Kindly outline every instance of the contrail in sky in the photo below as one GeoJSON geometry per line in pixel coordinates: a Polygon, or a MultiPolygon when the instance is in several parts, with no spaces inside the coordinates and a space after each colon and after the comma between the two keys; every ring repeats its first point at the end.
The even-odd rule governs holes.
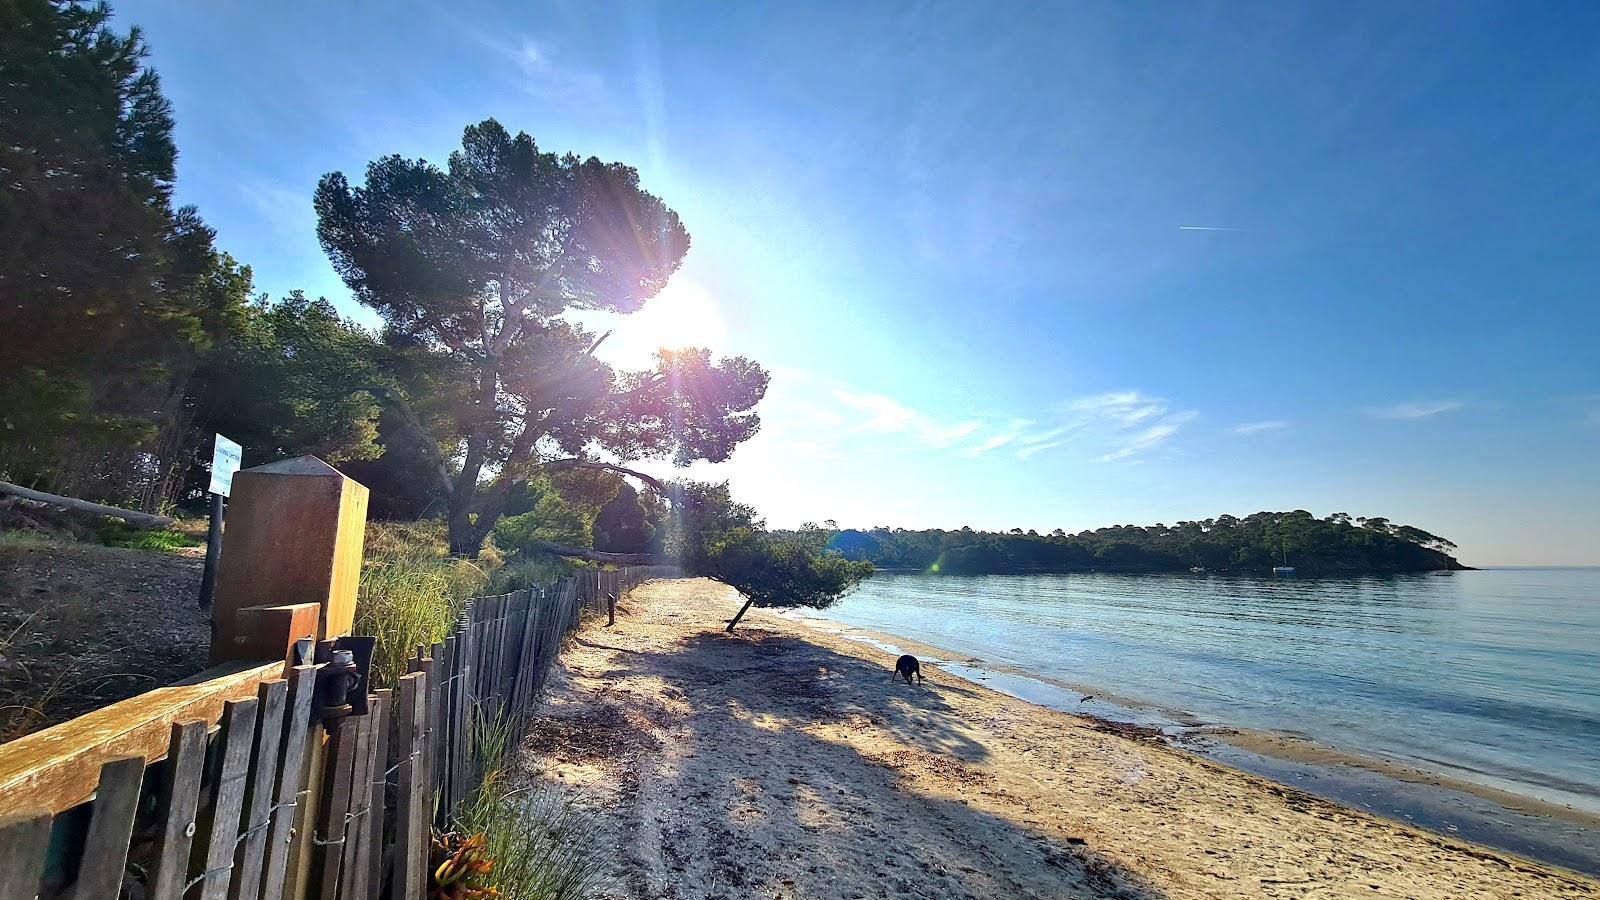
{"type": "Polygon", "coordinates": [[[1244,230],[1239,228],[1202,226],[1182,225],[1176,227],[1180,230],[1205,231],[1220,232],[1240,232],[1244,230]]]}

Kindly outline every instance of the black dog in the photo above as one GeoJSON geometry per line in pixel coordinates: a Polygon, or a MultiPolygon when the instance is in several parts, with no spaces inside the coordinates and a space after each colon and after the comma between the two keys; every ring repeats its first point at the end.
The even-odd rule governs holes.
{"type": "Polygon", "coordinates": [[[912,683],[912,677],[915,676],[917,685],[923,681],[920,669],[920,663],[915,656],[907,654],[899,657],[896,663],[892,680],[896,677],[903,677],[908,685],[912,683]]]}

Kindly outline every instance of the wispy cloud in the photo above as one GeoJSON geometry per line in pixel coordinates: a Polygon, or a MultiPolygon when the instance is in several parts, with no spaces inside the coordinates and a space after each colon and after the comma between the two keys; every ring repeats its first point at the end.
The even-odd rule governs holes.
{"type": "Polygon", "coordinates": [[[1292,423],[1285,420],[1268,420],[1241,424],[1232,428],[1232,433],[1236,435],[1247,435],[1278,432],[1288,429],[1292,423]]]}
{"type": "Polygon", "coordinates": [[[850,415],[839,416],[839,423],[852,431],[885,434],[905,434],[920,446],[935,449],[943,449],[959,445],[985,428],[980,420],[946,422],[923,414],[884,394],[858,391],[844,386],[834,386],[832,395],[850,415]]]}
{"type": "Polygon", "coordinates": [[[833,392],[835,398],[847,407],[868,417],[858,425],[862,430],[887,433],[905,431],[924,417],[886,395],[871,393],[859,393],[837,387],[833,392]]]}
{"type": "Polygon", "coordinates": [[[979,456],[1019,441],[1025,444],[1033,444],[1036,439],[1026,435],[1026,429],[1034,423],[1030,419],[1012,418],[1003,429],[965,450],[965,456],[979,456]]]}
{"type": "Polygon", "coordinates": [[[1241,232],[1245,229],[1229,227],[1209,226],[1183,225],[1176,226],[1179,230],[1194,231],[1221,232],[1241,232]]]}
{"type": "Polygon", "coordinates": [[[1039,453],[1063,446],[1073,441],[1076,435],[1073,433],[1081,426],[1069,425],[1056,428],[1024,438],[1020,441],[1016,453],[1017,460],[1026,460],[1039,453]]]}
{"type": "Polygon", "coordinates": [[[1074,399],[1041,422],[1026,417],[982,414],[966,418],[929,415],[887,394],[857,388],[819,373],[784,370],[782,380],[787,384],[810,384],[808,406],[815,406],[807,417],[812,429],[805,440],[834,442],[829,446],[856,445],[869,438],[881,439],[880,451],[950,451],[970,459],[983,458],[1002,450],[1017,461],[1027,461],[1043,453],[1077,442],[1086,443],[1085,458],[1107,461],[1132,458],[1167,444],[1198,414],[1193,411],[1173,411],[1167,400],[1134,390],[1111,392],[1074,399]]]}
{"type": "Polygon", "coordinates": [[[1101,436],[1110,449],[1097,457],[1097,462],[1127,459],[1157,448],[1171,440],[1197,413],[1193,411],[1173,411],[1165,399],[1131,390],[1105,393],[1084,398],[1068,403],[1068,413],[1076,417],[1075,425],[1101,436]]]}
{"type": "Polygon", "coordinates": [[[469,35],[475,42],[499,55],[510,65],[506,67],[508,76],[526,92],[541,98],[579,103],[601,102],[607,99],[607,85],[603,77],[594,70],[565,61],[553,46],[530,35],[498,34],[472,29],[469,35]]]}
{"type": "Polygon", "coordinates": [[[1381,418],[1405,421],[1414,421],[1461,410],[1467,405],[1462,401],[1435,401],[1431,402],[1408,402],[1370,409],[1368,413],[1381,418]]]}
{"type": "Polygon", "coordinates": [[[1196,416],[1195,412],[1183,412],[1168,417],[1163,421],[1140,431],[1129,439],[1118,448],[1099,457],[1097,461],[1104,462],[1126,459],[1159,447],[1178,434],[1182,427],[1196,416]]]}
{"type": "Polygon", "coordinates": [[[306,234],[314,231],[316,219],[312,200],[314,192],[308,187],[303,190],[295,190],[284,185],[256,178],[246,178],[237,183],[237,189],[245,200],[259,213],[268,227],[281,236],[300,239],[306,234]]]}
{"type": "Polygon", "coordinates": [[[919,438],[923,444],[931,447],[942,448],[953,446],[977,432],[983,426],[977,421],[968,421],[946,427],[935,424],[930,421],[925,421],[919,431],[919,438]]]}
{"type": "Polygon", "coordinates": [[[1068,410],[1110,420],[1124,427],[1129,427],[1165,414],[1168,408],[1166,401],[1144,395],[1137,391],[1107,393],[1081,399],[1069,404],[1068,410]]]}
{"type": "Polygon", "coordinates": [[[1004,433],[995,435],[972,447],[965,451],[968,456],[979,456],[1009,444],[1016,440],[1018,436],[1016,433],[1004,433]]]}

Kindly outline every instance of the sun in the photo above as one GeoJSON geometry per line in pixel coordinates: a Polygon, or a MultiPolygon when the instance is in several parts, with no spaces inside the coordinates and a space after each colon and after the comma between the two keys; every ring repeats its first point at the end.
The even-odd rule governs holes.
{"type": "Polygon", "coordinates": [[[597,327],[613,331],[598,354],[609,362],[631,368],[647,367],[658,350],[664,348],[705,347],[720,351],[725,343],[726,331],[717,301],[709,291],[692,281],[679,276],[672,279],[658,295],[646,302],[641,310],[630,315],[616,317],[597,327]]]}

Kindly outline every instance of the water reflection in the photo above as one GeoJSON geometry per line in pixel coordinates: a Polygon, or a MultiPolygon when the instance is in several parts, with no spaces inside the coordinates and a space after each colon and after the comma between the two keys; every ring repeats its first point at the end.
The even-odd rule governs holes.
{"type": "Polygon", "coordinates": [[[1600,569],[1467,571],[1453,577],[1253,578],[1205,575],[934,576],[881,573],[824,615],[850,624],[899,634],[1050,678],[1091,685],[1215,722],[1302,734],[1335,747],[1407,763],[1547,799],[1600,810],[1600,593],[1600,569]]]}

